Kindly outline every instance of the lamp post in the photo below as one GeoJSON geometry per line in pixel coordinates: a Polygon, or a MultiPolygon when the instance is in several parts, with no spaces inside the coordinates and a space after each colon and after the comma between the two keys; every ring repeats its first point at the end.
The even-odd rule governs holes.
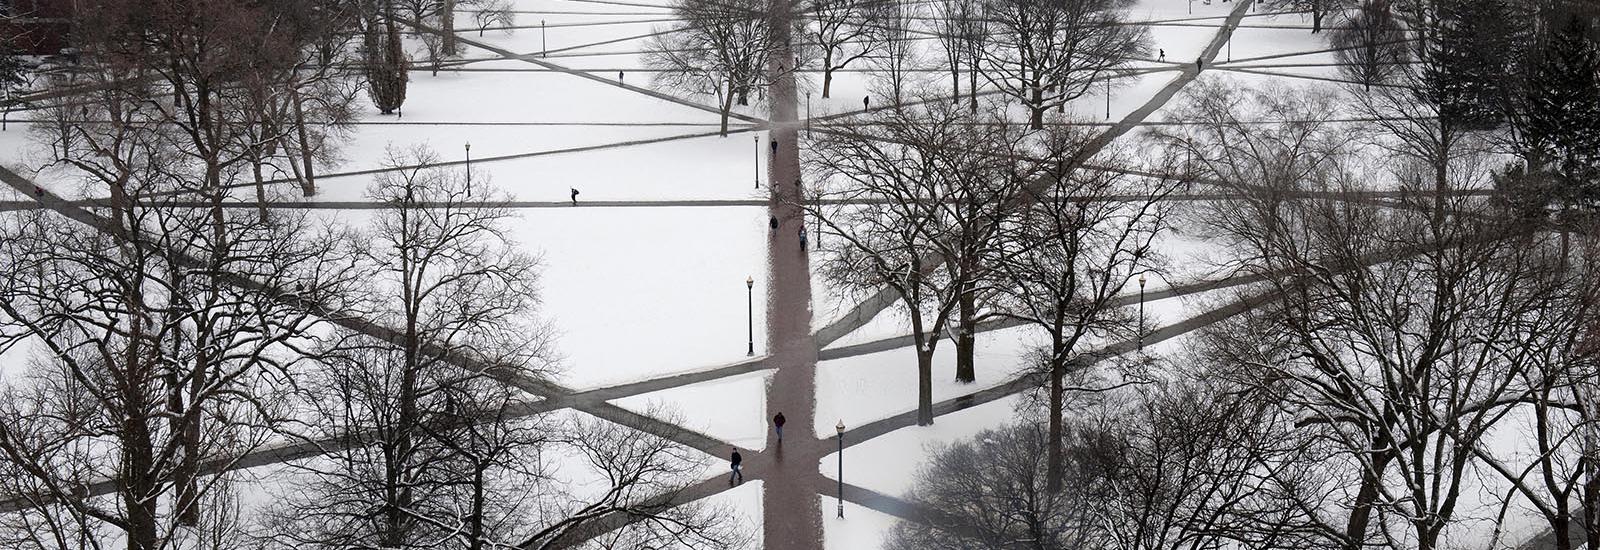
{"type": "MultiPolygon", "coordinates": [[[[541,57],[546,57],[548,48],[547,42],[546,25],[545,20],[540,20],[541,36],[541,57]]],[[[1192,6],[1192,0],[1191,1],[1192,6]]]]}
{"type": "Polygon", "coordinates": [[[1138,280],[1140,301],[1139,310],[1138,333],[1137,339],[1138,345],[1138,349],[1142,352],[1142,341],[1144,329],[1144,291],[1147,281],[1145,273],[1141,273],[1138,280]]]}
{"type": "Polygon", "coordinates": [[[470,142],[465,143],[466,161],[466,179],[468,186],[468,193],[470,193],[471,177],[471,169],[470,142]]]}
{"type": "Polygon", "coordinates": [[[1106,80],[1106,119],[1109,120],[1111,115],[1111,92],[1110,79],[1109,74],[1106,80]]]}
{"type": "Polygon", "coordinates": [[[808,138],[811,134],[811,96],[812,92],[808,91],[806,93],[806,130],[808,138]]]}
{"type": "Polygon", "coordinates": [[[1189,0],[1188,3],[1188,12],[1191,16],[1193,12],[1192,9],[1193,0],[1189,0]]]}
{"type": "Polygon", "coordinates": [[[754,281],[752,276],[747,276],[747,321],[748,325],[747,356],[753,356],[754,352],[753,343],[753,287],[754,281]]]}
{"type": "Polygon", "coordinates": [[[844,518],[842,499],[843,486],[842,477],[843,437],[846,427],[840,419],[836,425],[837,438],[839,448],[838,452],[837,499],[837,518],[844,518]]]}
{"type": "Polygon", "coordinates": [[[759,156],[760,148],[760,136],[756,134],[753,138],[755,145],[755,166],[754,170],[755,180],[755,188],[759,190],[760,174],[760,154],[759,156]]]}

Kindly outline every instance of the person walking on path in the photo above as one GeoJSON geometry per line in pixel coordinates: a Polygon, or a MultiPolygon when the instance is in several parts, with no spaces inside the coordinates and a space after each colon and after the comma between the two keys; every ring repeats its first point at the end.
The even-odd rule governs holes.
{"type": "Polygon", "coordinates": [[[1203,69],[1203,57],[1197,57],[1196,62],[1197,72],[1202,71],[1203,69]]]}
{"type": "Polygon", "coordinates": [[[776,155],[779,147],[778,140],[774,139],[769,140],[771,152],[774,155],[776,155]]]}
{"type": "Polygon", "coordinates": [[[1164,49],[1159,49],[1159,52],[1158,61],[1164,62],[1165,60],[1165,54],[1164,49]]]}
{"type": "Polygon", "coordinates": [[[624,71],[619,70],[618,74],[618,78],[619,82],[620,83],[624,81],[624,71]]]}
{"type": "Polygon", "coordinates": [[[803,252],[807,249],[807,237],[804,226],[798,229],[799,241],[803,252]]]}
{"type": "Polygon", "coordinates": [[[783,439],[783,427],[786,421],[786,419],[782,412],[778,412],[773,419],[773,422],[779,444],[783,439]]]}
{"type": "Polygon", "coordinates": [[[779,222],[775,216],[769,216],[769,226],[771,231],[775,231],[779,226],[779,222]]]}
{"type": "Polygon", "coordinates": [[[574,188],[570,188],[570,193],[571,203],[573,206],[577,206],[577,199],[580,192],[574,188]]]}
{"type": "Polygon", "coordinates": [[[870,96],[864,96],[863,101],[863,110],[867,110],[869,107],[870,100],[870,96]]]}
{"type": "Polygon", "coordinates": [[[731,456],[731,472],[729,480],[729,486],[736,485],[735,479],[737,479],[737,483],[742,484],[743,479],[742,472],[742,457],[737,448],[733,448],[731,456]]]}

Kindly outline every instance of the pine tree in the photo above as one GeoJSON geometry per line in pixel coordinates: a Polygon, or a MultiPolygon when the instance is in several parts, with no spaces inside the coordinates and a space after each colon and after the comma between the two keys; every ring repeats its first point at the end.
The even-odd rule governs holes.
{"type": "Polygon", "coordinates": [[[407,61],[400,35],[394,21],[392,4],[386,2],[382,13],[368,21],[364,39],[364,52],[367,68],[368,93],[374,104],[382,114],[392,114],[404,103],[408,81],[407,61]]]}
{"type": "Polygon", "coordinates": [[[1531,166],[1552,173],[1561,190],[1562,198],[1575,204],[1590,204],[1600,197],[1596,182],[1600,177],[1600,48],[1588,35],[1587,25],[1575,16],[1545,45],[1533,74],[1533,81],[1527,84],[1526,113],[1522,136],[1524,157],[1531,166]]]}
{"type": "Polygon", "coordinates": [[[1434,39],[1427,45],[1424,71],[1427,83],[1425,93],[1429,102],[1438,106],[1440,116],[1463,128],[1486,129],[1498,126],[1503,120],[1502,114],[1510,72],[1511,52],[1515,51],[1509,8],[1504,0],[1445,0],[1438,3],[1438,16],[1434,39]]]}

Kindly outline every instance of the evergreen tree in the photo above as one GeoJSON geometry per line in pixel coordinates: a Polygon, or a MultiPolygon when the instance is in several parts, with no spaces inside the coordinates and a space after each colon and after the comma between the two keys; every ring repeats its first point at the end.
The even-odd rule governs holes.
{"type": "Polygon", "coordinates": [[[1560,198],[1575,204],[1591,203],[1600,197],[1596,188],[1600,173],[1600,48],[1588,35],[1589,30],[1583,21],[1574,17],[1545,44],[1526,91],[1525,107],[1526,113],[1521,134],[1524,158],[1534,169],[1551,172],[1560,191],[1560,198]]]}
{"type": "Polygon", "coordinates": [[[367,69],[368,92],[374,104],[382,114],[391,114],[401,107],[405,99],[408,80],[407,62],[400,35],[395,24],[392,4],[385,2],[382,14],[372,14],[366,25],[363,48],[367,69]]]}
{"type": "Polygon", "coordinates": [[[1499,125],[1503,119],[1501,115],[1505,100],[1515,42],[1511,24],[1510,9],[1505,0],[1443,0],[1438,2],[1432,40],[1425,43],[1424,52],[1425,100],[1438,106],[1440,118],[1466,129],[1488,129],[1499,125]]]}

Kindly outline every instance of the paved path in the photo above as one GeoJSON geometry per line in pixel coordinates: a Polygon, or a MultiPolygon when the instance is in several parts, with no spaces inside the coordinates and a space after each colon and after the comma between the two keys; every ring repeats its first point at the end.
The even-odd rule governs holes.
{"type": "MultiPolygon", "coordinates": [[[[1184,64],[1178,75],[1143,105],[1085,144],[1079,158],[1088,159],[1116,139],[1137,127],[1151,115],[1162,107],[1187,85],[1196,79],[1201,71],[1194,64],[1184,64]]],[[[867,298],[830,324],[818,330],[817,339],[821,345],[825,347],[866,324],[898,300],[893,290],[887,287],[867,298]]],[[[1254,0],[1240,0],[1202,53],[1208,68],[1221,49],[1225,46],[1233,30],[1247,13],[1254,0]]],[[[1048,179],[1042,178],[1029,186],[1036,187],[1049,184],[1048,179]]],[[[927,265],[937,265],[936,261],[927,265]]]]}
{"type": "Polygon", "coordinates": [[[786,69],[794,65],[790,19],[795,8],[793,0],[772,0],[770,16],[775,41],[782,46],[775,49],[767,63],[771,80],[768,87],[771,127],[769,140],[777,149],[769,149],[768,186],[771,199],[770,214],[780,221],[778,229],[769,232],[767,338],[770,362],[778,368],[766,392],[766,416],[782,412],[787,420],[786,438],[780,443],[769,428],[767,446],[759,464],[763,471],[763,537],[765,550],[818,550],[822,549],[821,515],[814,487],[818,474],[816,457],[821,444],[814,435],[815,379],[818,345],[812,334],[811,288],[808,252],[800,243],[806,228],[800,204],[800,168],[797,144],[799,103],[794,74],[786,69]]]}
{"type": "MultiPolygon", "coordinates": [[[[815,370],[819,349],[870,319],[867,303],[857,313],[818,332],[811,331],[811,294],[808,258],[797,241],[804,225],[798,201],[797,107],[794,78],[785,72],[773,70],[781,76],[770,83],[772,140],[780,144],[777,154],[769,155],[769,209],[780,221],[780,228],[769,235],[767,356],[722,367],[587,391],[576,391],[547,380],[507,377],[503,382],[547,398],[529,405],[525,415],[569,406],[617,423],[662,433],[678,443],[724,458],[732,447],[725,442],[613,406],[607,400],[776,367],[767,395],[767,414],[783,411],[792,425],[787,439],[780,445],[770,432],[766,452],[741,449],[747,458],[749,478],[764,480],[764,537],[766,549],[820,549],[822,529],[817,495],[831,493],[834,485],[818,472],[818,460],[833,451],[832,439],[820,440],[814,435],[815,370]]],[[[1145,337],[1147,344],[1176,336],[1261,304],[1263,298],[1255,296],[1154,331],[1145,337]]],[[[1128,116],[1100,137],[1106,143],[1136,126],[1196,76],[1192,65],[1141,109],[1128,116]]],[[[1031,385],[1020,379],[936,404],[936,415],[947,414],[1022,391],[1031,385]]],[[[915,514],[899,499],[848,486],[844,498],[914,520],[929,521],[926,513],[915,514]]],[[[276,462],[315,453],[319,442],[306,442],[297,447],[250,455],[217,466],[217,470],[276,462]]],[[[845,435],[851,445],[914,423],[908,412],[856,427],[845,435]]],[[[45,191],[38,204],[102,229],[107,220],[45,191]]],[[[722,473],[666,497],[678,502],[708,497],[726,487],[722,473]]],[[[497,51],[502,54],[681,104],[685,101],[523,56],[497,51]]],[[[1160,292],[1179,295],[1259,280],[1246,276],[1177,286],[1160,292]]],[[[627,523],[632,519],[613,515],[562,543],[572,546],[627,523]]],[[[1206,51],[1212,59],[1250,3],[1242,0],[1206,51]]],[[[901,338],[830,351],[830,357],[872,353],[903,342],[901,338]]],[[[388,340],[391,330],[356,317],[347,321],[356,330],[388,340]]],[[[0,180],[32,196],[32,182],[0,166],[0,180]]],[[[469,358],[451,356],[450,361],[471,369],[493,368],[469,358]]],[[[790,0],[778,0],[772,5],[776,18],[791,10],[790,0]]],[[[1103,349],[1102,354],[1121,353],[1131,346],[1126,342],[1103,349]]],[[[793,57],[784,50],[768,62],[774,67],[793,57]]],[[[263,290],[298,301],[271,288],[263,290]]],[[[776,25],[786,36],[789,25],[776,25]]],[[[1003,328],[1004,324],[990,324],[985,329],[1003,328]]],[[[315,310],[317,304],[300,303],[315,310]]]]}

